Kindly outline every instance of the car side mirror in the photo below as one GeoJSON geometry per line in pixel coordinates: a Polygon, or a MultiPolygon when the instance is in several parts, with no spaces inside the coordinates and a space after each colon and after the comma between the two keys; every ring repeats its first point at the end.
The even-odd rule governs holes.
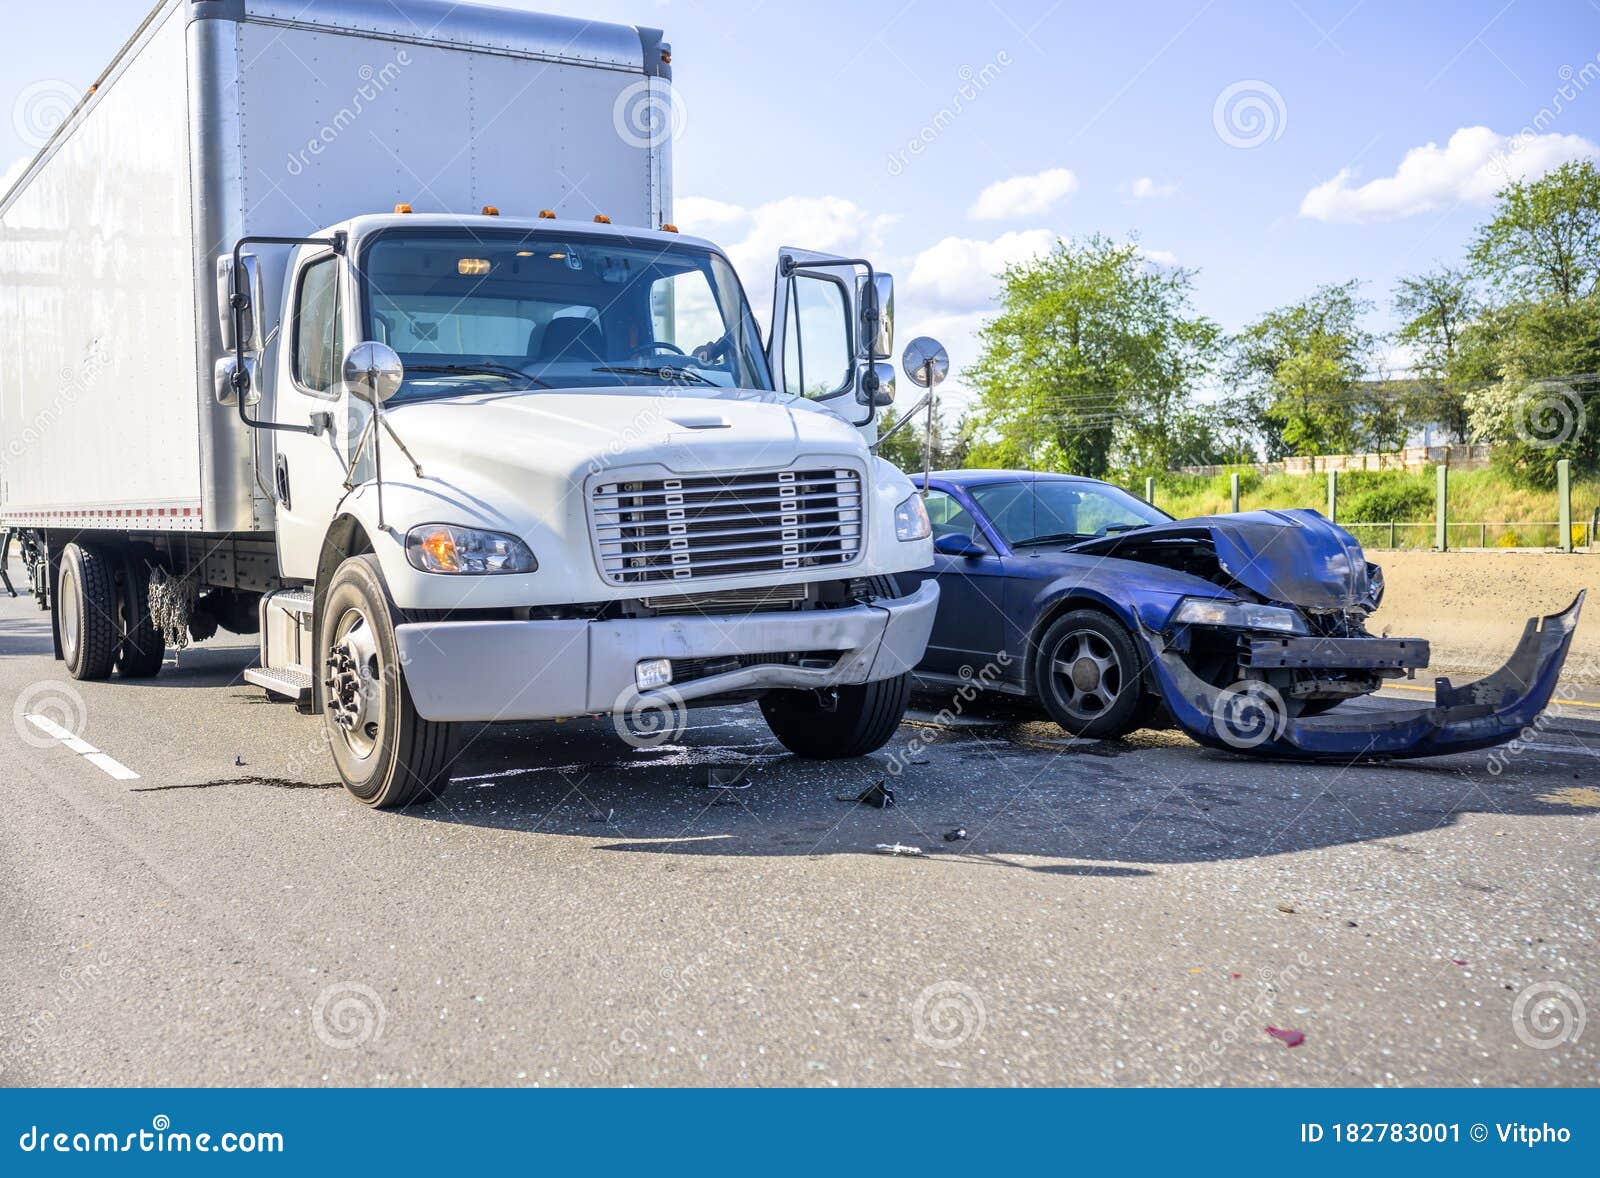
{"type": "Polygon", "coordinates": [[[388,401],[403,386],[404,368],[398,354],[386,344],[373,341],[367,341],[354,345],[347,354],[342,369],[343,380],[352,395],[370,404],[380,405],[388,401]]]}
{"type": "Polygon", "coordinates": [[[934,549],[936,553],[953,557],[974,558],[986,555],[986,550],[978,545],[968,533],[952,532],[939,535],[934,541],[934,549]]]}

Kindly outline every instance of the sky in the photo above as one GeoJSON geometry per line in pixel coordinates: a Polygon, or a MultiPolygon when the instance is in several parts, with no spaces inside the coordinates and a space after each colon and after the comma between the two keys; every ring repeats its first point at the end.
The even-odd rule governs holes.
{"type": "MultiPolygon", "coordinates": [[[[1194,268],[1196,308],[1231,331],[1323,284],[1362,279],[1378,330],[1393,326],[1390,298],[1397,277],[1458,261],[1506,177],[1536,176],[1566,160],[1600,155],[1600,0],[1455,0],[1430,4],[1389,0],[1178,0],[1168,3],[1038,0],[717,0],[501,0],[501,5],[663,28],[674,50],[676,223],[726,247],[757,303],[770,303],[771,273],[780,245],[870,256],[897,278],[897,344],[926,333],[947,344],[956,370],[973,362],[1002,267],[1091,232],[1138,242],[1150,265],[1194,268]]],[[[42,87],[91,81],[148,10],[147,0],[82,0],[52,6],[9,1],[0,63],[0,170],[25,156],[42,87]]],[[[943,391],[953,414],[968,398],[958,375],[943,391]]]]}

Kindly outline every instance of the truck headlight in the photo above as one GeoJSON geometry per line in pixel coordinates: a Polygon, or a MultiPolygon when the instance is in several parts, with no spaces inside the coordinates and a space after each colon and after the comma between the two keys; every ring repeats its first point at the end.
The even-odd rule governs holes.
{"type": "Polygon", "coordinates": [[[408,531],[406,547],[408,560],[417,569],[430,573],[473,575],[528,573],[537,571],[538,563],[533,553],[523,541],[511,535],[445,524],[425,524],[408,531]]]}
{"type": "Polygon", "coordinates": [[[1174,611],[1170,620],[1170,625],[1197,625],[1235,628],[1295,634],[1306,634],[1308,628],[1303,618],[1295,611],[1287,608],[1236,601],[1195,598],[1184,598],[1174,611]]]}
{"type": "Polygon", "coordinates": [[[921,493],[914,493],[910,497],[897,506],[894,514],[895,532],[898,540],[907,542],[925,539],[931,535],[931,525],[921,493]]]}

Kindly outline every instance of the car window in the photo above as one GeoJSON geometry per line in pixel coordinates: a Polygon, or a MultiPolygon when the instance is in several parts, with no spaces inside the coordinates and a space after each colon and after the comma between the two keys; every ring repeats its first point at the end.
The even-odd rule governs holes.
{"type": "Polygon", "coordinates": [[[938,490],[929,490],[925,500],[934,538],[951,534],[966,534],[980,544],[985,543],[975,519],[953,496],[938,490]]]}
{"type": "Polygon", "coordinates": [[[1120,489],[1108,484],[1059,480],[1043,480],[991,484],[973,489],[972,495],[985,514],[1010,545],[1046,537],[1090,537],[1109,532],[1140,527],[1168,519],[1163,513],[1120,489]]]}

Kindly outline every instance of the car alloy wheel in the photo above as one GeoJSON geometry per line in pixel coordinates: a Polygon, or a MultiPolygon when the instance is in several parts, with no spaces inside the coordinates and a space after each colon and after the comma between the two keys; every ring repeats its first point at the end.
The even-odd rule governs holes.
{"type": "Polygon", "coordinates": [[[1069,631],[1061,638],[1051,656],[1051,669],[1059,688],[1059,697],[1064,708],[1074,716],[1087,720],[1103,715],[1114,706],[1123,689],[1126,677],[1117,653],[1103,635],[1087,629],[1069,631]]]}

